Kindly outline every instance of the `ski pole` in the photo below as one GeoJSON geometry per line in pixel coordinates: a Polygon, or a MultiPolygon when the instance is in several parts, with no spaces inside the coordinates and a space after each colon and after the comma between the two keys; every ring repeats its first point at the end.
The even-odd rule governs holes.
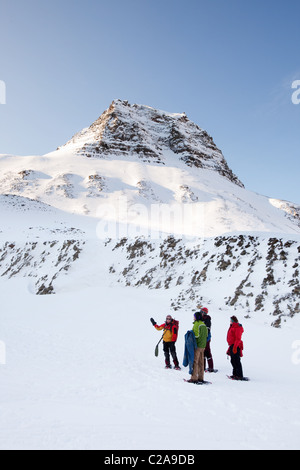
{"type": "Polygon", "coordinates": [[[155,351],[155,356],[158,357],[159,353],[159,345],[163,339],[164,335],[164,334],[166,330],[165,329],[161,339],[160,340],[156,346],[155,351]]]}

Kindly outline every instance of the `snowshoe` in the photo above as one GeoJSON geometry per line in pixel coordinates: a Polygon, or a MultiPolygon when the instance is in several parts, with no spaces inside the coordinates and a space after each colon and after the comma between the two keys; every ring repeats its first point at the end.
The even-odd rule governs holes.
{"type": "Polygon", "coordinates": [[[205,372],[210,373],[217,373],[218,371],[218,369],[212,369],[209,368],[205,369],[205,372]]]}
{"type": "Polygon", "coordinates": [[[227,376],[230,380],[241,381],[248,381],[251,380],[247,377],[241,377],[233,376],[233,375],[231,376],[227,375],[227,376]]]}
{"type": "Polygon", "coordinates": [[[197,385],[203,385],[212,384],[211,382],[205,381],[194,381],[190,379],[189,380],[185,379],[184,378],[184,382],[189,383],[191,383],[197,385]]]}

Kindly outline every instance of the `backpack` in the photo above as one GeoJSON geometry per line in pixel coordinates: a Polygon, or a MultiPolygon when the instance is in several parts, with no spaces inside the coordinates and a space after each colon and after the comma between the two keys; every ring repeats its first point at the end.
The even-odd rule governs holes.
{"type": "Polygon", "coordinates": [[[205,324],[209,330],[210,332],[211,326],[211,317],[208,315],[206,314],[202,316],[202,320],[205,324]]]}
{"type": "Polygon", "coordinates": [[[179,321],[175,320],[173,320],[173,325],[172,329],[174,341],[177,341],[178,334],[179,328],[179,321]]]}
{"type": "Polygon", "coordinates": [[[211,318],[208,314],[204,314],[203,316],[202,314],[202,320],[206,326],[208,331],[208,334],[207,341],[210,341],[211,339],[211,318]]]}

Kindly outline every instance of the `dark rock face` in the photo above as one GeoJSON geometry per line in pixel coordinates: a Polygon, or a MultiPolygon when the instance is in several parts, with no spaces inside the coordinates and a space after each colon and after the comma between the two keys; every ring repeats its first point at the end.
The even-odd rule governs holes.
{"type": "Polygon", "coordinates": [[[89,128],[75,135],[66,145],[76,145],[76,152],[87,157],[108,158],[113,156],[125,158],[136,157],[146,163],[160,164],[164,165],[167,157],[171,154],[175,155],[188,166],[214,170],[232,182],[242,187],[243,185],[230,169],[223,155],[207,132],[188,119],[185,114],[172,114],[142,105],[131,105],[126,101],[116,100],[111,105],[89,128]]]}
{"type": "Polygon", "coordinates": [[[250,318],[257,313],[269,315],[271,325],[278,328],[288,319],[300,313],[299,295],[300,291],[299,275],[300,257],[300,247],[298,242],[279,238],[262,238],[249,235],[237,235],[203,239],[187,248],[182,239],[171,236],[160,241],[155,241],[148,239],[130,239],[124,238],[116,244],[111,240],[112,252],[118,252],[110,269],[110,273],[116,277],[119,282],[127,286],[138,287],[143,285],[150,289],[171,289],[174,295],[170,307],[175,311],[179,310],[192,311],[197,304],[205,303],[209,305],[212,299],[211,293],[221,309],[242,312],[246,318],[250,318]]]}

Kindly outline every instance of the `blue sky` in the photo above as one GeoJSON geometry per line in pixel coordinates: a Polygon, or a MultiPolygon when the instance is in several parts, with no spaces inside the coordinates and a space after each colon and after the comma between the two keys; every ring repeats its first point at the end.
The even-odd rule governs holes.
{"type": "Polygon", "coordinates": [[[171,112],[183,112],[212,136],[233,170],[249,189],[259,193],[300,203],[299,167],[300,147],[300,106],[292,103],[292,82],[300,79],[300,4],[299,0],[174,0],[8,0],[0,0],[0,79],[6,83],[6,105],[0,104],[0,153],[31,155],[47,153],[64,143],[76,132],[89,125],[117,98],[126,99],[131,103],[145,104],[171,112]]]}

